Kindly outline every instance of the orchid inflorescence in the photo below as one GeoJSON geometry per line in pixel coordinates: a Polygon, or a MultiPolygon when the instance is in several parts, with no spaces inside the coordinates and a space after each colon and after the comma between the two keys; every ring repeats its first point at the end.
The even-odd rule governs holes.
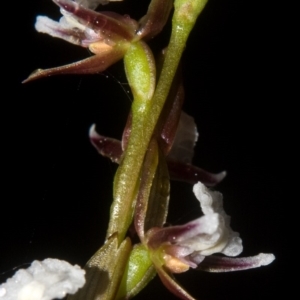
{"type": "Polygon", "coordinates": [[[110,11],[94,11],[99,4],[106,4],[109,0],[52,0],[58,5],[63,16],[58,22],[43,16],[39,16],[35,25],[37,30],[89,49],[94,55],[84,60],[67,65],[44,70],[39,69],[29,76],[24,82],[59,74],[91,74],[101,72],[123,58],[127,79],[134,98],[121,141],[100,135],[93,124],[90,130],[90,141],[100,154],[119,164],[114,180],[113,199],[105,243],[85,265],[86,282],[83,288],[73,295],[69,296],[68,300],[128,299],[134,296],[145,287],[157,273],[168,289],[181,299],[195,299],[180,286],[172,274],[185,272],[191,268],[211,272],[223,272],[249,269],[270,264],[275,258],[273,254],[258,254],[257,256],[233,258],[243,252],[242,241],[238,233],[230,228],[230,217],[224,212],[221,193],[209,190],[206,186],[214,186],[225,177],[226,173],[212,174],[192,164],[193,149],[198,137],[197,129],[192,117],[182,111],[184,93],[181,77],[180,59],[189,34],[208,0],[152,0],[146,15],[138,21],[110,11]],[[193,190],[204,215],[183,225],[166,226],[170,187],[169,178],[183,181],[194,185],[193,190]],[[146,42],[159,34],[167,22],[174,6],[170,41],[168,46],[156,60],[150,48],[146,42]],[[132,227],[140,242],[132,244],[132,227]]]}

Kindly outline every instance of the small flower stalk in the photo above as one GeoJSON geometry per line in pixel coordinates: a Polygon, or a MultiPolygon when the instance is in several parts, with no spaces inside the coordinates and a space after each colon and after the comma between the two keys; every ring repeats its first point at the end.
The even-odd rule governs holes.
{"type": "MultiPolygon", "coordinates": [[[[151,0],[146,15],[137,20],[109,11],[94,11],[99,4],[107,4],[110,0],[52,0],[60,9],[62,16],[58,22],[43,16],[37,18],[36,27],[38,31],[88,49],[93,55],[81,61],[62,66],[44,70],[40,69],[31,74],[24,82],[60,74],[91,74],[101,72],[119,60],[123,59],[127,79],[133,95],[133,101],[124,130],[122,140],[101,136],[96,129],[96,125],[91,126],[89,135],[91,143],[101,155],[107,157],[119,165],[114,179],[113,196],[105,244],[94,255],[85,266],[86,282],[83,288],[75,294],[68,297],[68,300],[130,299],[140,292],[157,273],[168,289],[181,299],[195,299],[174,279],[173,274],[187,272],[190,268],[209,272],[224,272],[250,269],[270,264],[275,258],[273,254],[260,254],[250,257],[238,257],[243,250],[242,241],[238,233],[231,229],[230,218],[223,210],[223,194],[207,189],[216,185],[226,177],[226,171],[214,174],[192,165],[195,144],[198,138],[198,131],[193,118],[182,111],[184,96],[180,61],[188,36],[207,1],[203,0],[151,0]],[[200,205],[203,215],[183,225],[166,226],[170,196],[170,180],[179,180],[193,185],[194,194],[200,205]],[[161,32],[172,14],[172,29],[169,44],[159,57],[155,57],[147,42],[161,32]],[[137,236],[139,241],[134,243],[133,236],[137,236]]],[[[33,300],[46,299],[39,296],[33,300]]]]}

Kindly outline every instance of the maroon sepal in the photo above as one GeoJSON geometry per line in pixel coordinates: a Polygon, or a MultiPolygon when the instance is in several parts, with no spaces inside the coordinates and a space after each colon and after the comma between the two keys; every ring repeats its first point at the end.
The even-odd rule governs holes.
{"type": "Polygon", "coordinates": [[[195,300],[195,299],[177,283],[172,275],[167,272],[163,266],[159,267],[158,268],[155,264],[156,270],[161,280],[167,289],[171,292],[176,296],[181,299],[186,300],[195,300]]]}
{"type": "Polygon", "coordinates": [[[167,160],[168,167],[171,179],[174,180],[187,182],[188,183],[195,184],[199,181],[203,183],[207,186],[214,186],[219,183],[224,179],[226,175],[226,170],[216,174],[208,172],[203,169],[197,167],[190,164],[179,162],[180,161],[167,160]]]}
{"type": "Polygon", "coordinates": [[[35,71],[26,79],[22,82],[25,83],[34,80],[54,75],[67,74],[92,74],[104,71],[110,66],[119,60],[124,56],[124,50],[122,49],[105,48],[101,54],[94,55],[86,59],[77,62],[62,66],[48,69],[39,69],[35,71]]]}
{"type": "Polygon", "coordinates": [[[150,39],[157,35],[164,27],[168,19],[170,13],[173,6],[173,0],[152,0],[148,8],[147,14],[139,20],[140,26],[137,35],[145,40],[150,39]]]}
{"type": "Polygon", "coordinates": [[[92,144],[98,151],[102,156],[110,158],[113,162],[118,163],[120,162],[120,159],[123,153],[123,150],[122,150],[120,141],[116,140],[117,139],[109,138],[105,137],[98,134],[95,129],[95,125],[93,124],[90,129],[89,133],[89,137],[92,144]]]}
{"type": "Polygon", "coordinates": [[[272,254],[259,253],[258,255],[250,257],[239,257],[235,258],[216,256],[206,256],[204,260],[198,265],[197,269],[200,270],[210,272],[225,272],[238,271],[245,270],[267,265],[271,263],[276,257],[272,254]]]}
{"type": "Polygon", "coordinates": [[[162,125],[160,136],[160,146],[166,156],[171,150],[175,139],[175,137],[178,129],[178,125],[181,117],[182,106],[184,99],[184,90],[181,81],[177,86],[172,85],[169,95],[162,113],[160,118],[162,125]]]}

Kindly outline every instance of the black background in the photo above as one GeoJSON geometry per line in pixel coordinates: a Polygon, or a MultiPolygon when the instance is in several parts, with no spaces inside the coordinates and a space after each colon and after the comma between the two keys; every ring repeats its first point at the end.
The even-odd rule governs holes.
{"type": "MultiPolygon", "coordinates": [[[[123,73],[122,62],[118,63],[103,74],[83,76],[59,76],[21,85],[22,81],[35,69],[58,66],[82,59],[90,55],[87,50],[36,32],[34,26],[36,15],[46,15],[54,19],[59,19],[59,9],[49,0],[31,0],[5,8],[10,19],[4,34],[4,44],[2,88],[2,135],[3,139],[0,271],[1,282],[12,275],[14,268],[25,267],[34,259],[41,260],[48,257],[64,259],[82,266],[103,243],[112,197],[112,182],[116,166],[108,160],[99,156],[89,143],[88,130],[91,124],[96,123],[99,133],[120,139],[131,103],[131,96],[123,73]]],[[[200,136],[195,152],[194,164],[213,172],[227,170],[228,176],[216,189],[223,192],[226,212],[232,217],[232,228],[240,233],[244,246],[243,256],[251,256],[262,252],[275,254],[277,260],[267,267],[235,273],[214,274],[191,271],[177,276],[179,282],[196,298],[205,300],[232,299],[267,299],[284,292],[287,297],[290,289],[283,279],[288,273],[288,255],[292,255],[293,240],[288,239],[287,234],[291,227],[288,217],[291,209],[286,183],[291,180],[288,169],[289,147],[283,147],[287,141],[283,94],[280,49],[283,39],[282,29],[278,22],[275,3],[228,0],[210,0],[191,34],[183,59],[184,82],[186,93],[184,110],[195,118],[200,136]]],[[[182,224],[198,216],[199,209],[190,185],[176,182],[172,184],[169,224],[182,224]]],[[[148,1],[125,0],[125,2],[106,6],[102,10],[116,10],[137,19],[146,13],[148,1]]],[[[177,299],[164,288],[156,277],[136,299],[177,299]]],[[[149,43],[156,50],[167,45],[169,27],[166,32],[149,43]]]]}

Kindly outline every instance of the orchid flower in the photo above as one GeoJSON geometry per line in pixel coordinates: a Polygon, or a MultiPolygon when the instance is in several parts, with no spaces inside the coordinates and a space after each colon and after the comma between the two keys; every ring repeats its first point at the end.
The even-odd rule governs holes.
{"type": "Polygon", "coordinates": [[[84,60],[59,67],[44,70],[39,69],[32,73],[24,82],[59,74],[92,74],[106,70],[111,65],[123,58],[131,43],[140,39],[152,37],[160,32],[166,22],[172,6],[172,1],[167,0],[157,1],[150,7],[147,15],[141,20],[140,24],[127,15],[123,16],[113,12],[95,12],[94,9],[100,4],[109,3],[105,0],[76,0],[75,2],[70,0],[51,0],[58,5],[63,16],[57,22],[45,16],[38,16],[35,27],[38,32],[45,33],[55,37],[63,39],[69,42],[89,49],[94,55],[84,60]],[[154,25],[153,18],[157,19],[157,11],[161,17],[154,25]],[[160,10],[156,11],[159,6],[160,10]]]}
{"type": "Polygon", "coordinates": [[[261,253],[255,256],[232,258],[240,254],[243,250],[242,241],[238,233],[233,231],[230,226],[230,218],[223,209],[222,194],[218,192],[210,191],[199,181],[193,189],[195,195],[200,204],[204,216],[183,225],[157,228],[152,228],[145,233],[139,230],[144,224],[144,218],[140,214],[136,214],[137,231],[145,248],[149,251],[151,259],[158,274],[165,286],[174,294],[182,299],[194,299],[177,282],[171,274],[185,272],[191,268],[209,272],[224,272],[244,270],[269,265],[276,257],[272,254],[261,253]],[[219,253],[227,256],[214,256],[219,253]]]}
{"type": "Polygon", "coordinates": [[[155,269],[165,286],[174,294],[182,299],[194,299],[191,295],[182,288],[175,279],[172,274],[186,272],[191,268],[209,272],[224,272],[244,270],[265,266],[271,263],[276,257],[272,254],[261,253],[255,256],[233,258],[241,253],[243,249],[242,241],[238,233],[232,230],[230,226],[230,218],[223,209],[222,194],[218,192],[208,190],[200,181],[193,188],[195,196],[200,203],[203,215],[197,219],[189,222],[187,224],[167,227],[152,227],[148,225],[153,223],[153,219],[157,224],[160,217],[156,216],[161,213],[152,208],[150,196],[150,204],[145,202],[143,197],[138,197],[136,206],[137,208],[135,216],[135,229],[144,247],[148,252],[155,269]],[[213,254],[222,254],[226,256],[216,256],[213,254]]]}
{"type": "Polygon", "coordinates": [[[242,241],[238,233],[233,231],[230,227],[230,218],[223,209],[222,194],[218,192],[210,191],[199,181],[193,189],[195,195],[201,206],[204,215],[199,218],[184,225],[161,228],[152,228],[146,235],[147,243],[150,249],[156,252],[159,251],[163,265],[173,273],[180,273],[192,268],[197,268],[202,269],[202,263],[205,263],[205,270],[216,272],[222,272],[249,269],[269,264],[275,259],[274,254],[260,254],[254,257],[229,259],[224,257],[215,256],[211,260],[211,255],[217,253],[221,253],[227,256],[237,256],[243,251],[242,241]],[[210,266],[210,260],[213,264],[210,266]]]}

